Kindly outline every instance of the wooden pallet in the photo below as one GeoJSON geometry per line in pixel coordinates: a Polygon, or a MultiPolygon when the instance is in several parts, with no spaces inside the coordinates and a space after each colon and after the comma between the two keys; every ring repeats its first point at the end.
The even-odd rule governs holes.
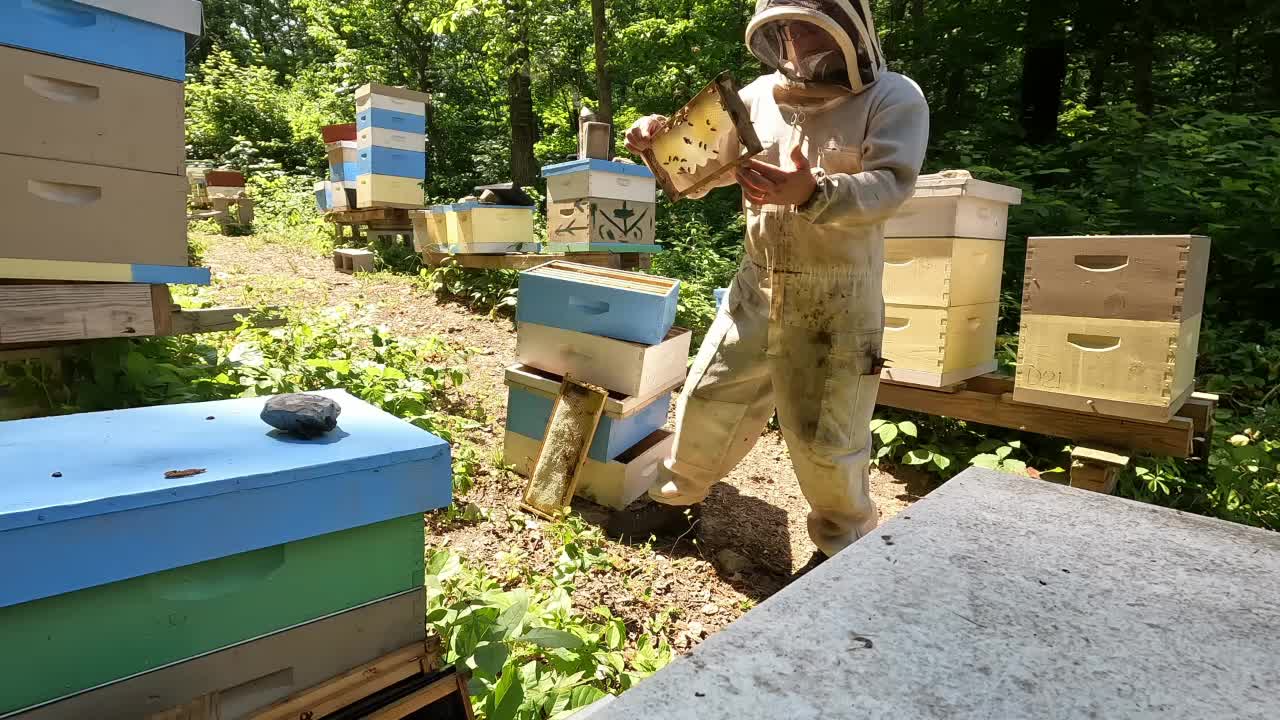
{"type": "Polygon", "coordinates": [[[421,254],[424,266],[435,267],[452,263],[462,268],[481,270],[498,270],[503,269],[524,270],[556,260],[568,260],[576,263],[623,270],[638,270],[651,268],[652,255],[645,253],[566,253],[452,254],[425,252],[421,254]]]}
{"type": "Polygon", "coordinates": [[[1114,488],[1116,472],[1129,462],[1125,452],[1149,454],[1180,458],[1207,458],[1217,395],[1194,393],[1176,417],[1166,422],[1127,419],[1017,402],[1012,399],[1013,378],[990,373],[944,388],[930,388],[881,380],[877,401],[878,405],[1073,440],[1081,451],[1073,460],[1080,468],[1078,480],[1074,468],[1071,484],[1106,492],[1114,488]]]}
{"type": "Polygon", "coordinates": [[[408,208],[375,207],[350,210],[336,210],[326,213],[325,218],[334,225],[336,243],[340,245],[362,246],[378,237],[387,237],[398,238],[412,246],[413,238],[413,230],[408,208]]]}

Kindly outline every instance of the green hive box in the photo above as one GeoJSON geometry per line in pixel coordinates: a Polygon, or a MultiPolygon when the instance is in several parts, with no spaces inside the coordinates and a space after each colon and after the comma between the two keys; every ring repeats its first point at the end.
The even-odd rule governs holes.
{"type": "Polygon", "coordinates": [[[204,653],[422,585],[424,581],[424,535],[422,515],[413,515],[187,566],[0,609],[0,713],[9,712],[204,653]]]}

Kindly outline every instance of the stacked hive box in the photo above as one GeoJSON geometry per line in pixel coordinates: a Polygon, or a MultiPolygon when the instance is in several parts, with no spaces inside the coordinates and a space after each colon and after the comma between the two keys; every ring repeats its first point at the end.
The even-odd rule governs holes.
{"type": "Polygon", "coordinates": [[[141,718],[212,691],[222,694],[224,717],[243,717],[228,707],[256,708],[423,638],[423,511],[450,503],[450,450],[444,442],[341,391],[323,391],[342,406],[338,430],[315,441],[303,441],[273,433],[259,419],[263,398],[168,406],[7,422],[0,457],[6,480],[0,488],[0,668],[0,715],[49,702],[30,717],[141,718]]]}
{"type": "Polygon", "coordinates": [[[6,230],[0,237],[0,278],[145,282],[208,282],[208,271],[187,267],[185,200],[188,185],[184,165],[183,82],[185,75],[185,34],[199,34],[201,3],[186,0],[158,3],[135,0],[53,0],[38,2],[0,2],[0,93],[7,99],[6,112],[0,114],[0,205],[4,210],[6,230]]]}
{"type": "Polygon", "coordinates": [[[646,166],[588,158],[547,166],[541,170],[547,181],[547,234],[548,250],[552,252],[640,252],[651,253],[661,250],[655,243],[656,181],[651,171],[646,166]]]}
{"type": "Polygon", "coordinates": [[[322,210],[347,210],[355,207],[356,187],[358,170],[357,131],[355,123],[348,123],[324,126],[321,130],[322,138],[325,144],[330,177],[326,180],[316,183],[315,188],[318,208],[322,210]]]}
{"type": "Polygon", "coordinates": [[[367,84],[356,91],[357,131],[357,207],[392,207],[419,208],[423,206],[423,185],[427,168],[425,113],[428,96],[424,93],[378,84],[367,84]]]}
{"type": "Polygon", "coordinates": [[[660,463],[670,449],[671,434],[664,430],[673,390],[683,382],[692,333],[685,329],[672,327],[679,288],[677,280],[556,261],[522,273],[519,286],[517,364],[507,369],[506,382],[509,388],[505,449],[506,462],[526,475],[536,461],[563,376],[607,389],[610,393],[578,483],[577,493],[605,506],[620,509],[641,495],[657,476],[660,463]]]}
{"type": "Polygon", "coordinates": [[[1210,238],[1191,236],[1131,236],[1123,237],[1030,237],[1028,244],[1014,400],[1101,414],[1164,422],[1174,415],[1193,391],[1195,365],[1210,246],[1210,238]]]}
{"type": "Polygon", "coordinates": [[[883,280],[885,323],[883,350],[887,363],[883,376],[893,381],[938,387],[951,384],[995,370],[995,344],[1008,207],[1021,201],[1021,190],[977,180],[962,170],[919,177],[915,194],[885,226],[885,262],[883,280]]]}

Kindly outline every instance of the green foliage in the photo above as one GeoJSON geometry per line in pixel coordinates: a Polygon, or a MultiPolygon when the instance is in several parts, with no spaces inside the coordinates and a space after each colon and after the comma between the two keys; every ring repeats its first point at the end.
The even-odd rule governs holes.
{"type": "Polygon", "coordinates": [[[312,179],[273,170],[263,170],[249,175],[247,179],[248,192],[255,202],[255,236],[268,242],[301,244],[320,254],[331,254],[334,242],[333,226],[326,221],[316,206],[312,179]]]}
{"type": "Polygon", "coordinates": [[[953,476],[971,465],[1034,477],[1065,472],[1060,462],[1065,450],[1061,442],[1039,436],[1022,435],[1018,433],[935,416],[889,411],[871,422],[873,460],[876,464],[889,463],[916,468],[944,480],[953,476]]]}
{"type": "Polygon", "coordinates": [[[435,336],[420,340],[391,337],[381,328],[364,323],[347,312],[330,311],[297,313],[285,327],[266,329],[243,327],[233,332],[207,336],[106,340],[88,344],[57,368],[34,362],[0,363],[0,391],[58,414],[340,388],[455,444],[455,488],[464,494],[480,469],[477,452],[465,443],[465,432],[482,426],[483,410],[467,407],[457,392],[468,376],[467,361],[471,352],[435,336]]]}
{"type": "Polygon", "coordinates": [[[519,272],[512,270],[477,271],[465,269],[451,261],[434,268],[425,268],[420,271],[418,281],[425,290],[444,299],[458,301],[469,307],[494,315],[500,313],[512,313],[517,303],[519,272]]]}
{"type": "Polygon", "coordinates": [[[528,572],[517,550],[497,553],[498,566],[512,569],[505,578],[494,578],[444,548],[430,556],[427,569],[427,623],[444,641],[447,661],[472,671],[471,690],[477,709],[487,720],[561,718],[609,694],[622,692],[667,664],[674,655],[665,640],[631,630],[605,607],[597,607],[585,616],[575,611],[571,597],[577,580],[618,561],[608,556],[603,535],[572,515],[541,527],[543,535],[559,558],[552,575],[528,572]],[[518,589],[507,589],[508,584],[518,584],[518,589]]]}

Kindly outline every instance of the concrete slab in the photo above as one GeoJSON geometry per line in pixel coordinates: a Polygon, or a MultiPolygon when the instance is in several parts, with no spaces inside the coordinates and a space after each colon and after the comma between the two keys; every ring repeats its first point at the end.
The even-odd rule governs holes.
{"type": "Polygon", "coordinates": [[[970,469],[766,602],[680,660],[613,701],[585,712],[593,720],[621,718],[893,718],[1276,718],[1280,658],[1280,534],[994,472],[970,469]]]}

